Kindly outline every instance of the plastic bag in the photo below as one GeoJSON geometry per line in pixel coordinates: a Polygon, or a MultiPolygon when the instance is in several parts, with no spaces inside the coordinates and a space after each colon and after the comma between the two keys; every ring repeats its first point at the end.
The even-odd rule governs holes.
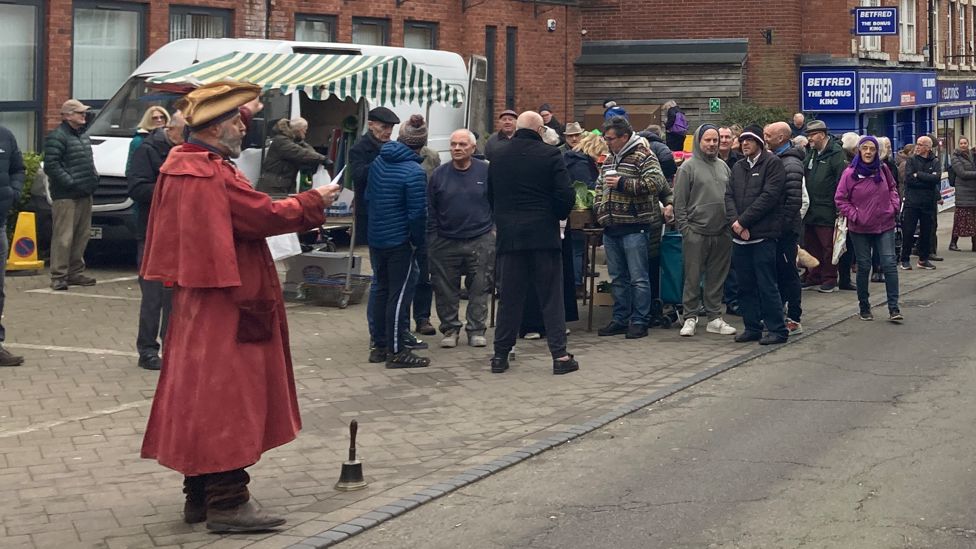
{"type": "Polygon", "coordinates": [[[296,256],[302,254],[300,243],[296,232],[287,234],[277,235],[271,237],[267,237],[266,240],[274,261],[280,261],[290,257],[296,256]]]}
{"type": "Polygon", "coordinates": [[[833,251],[831,261],[833,265],[838,265],[840,258],[847,250],[846,246],[847,234],[848,230],[846,217],[838,216],[835,222],[835,225],[833,239],[833,251]]]}

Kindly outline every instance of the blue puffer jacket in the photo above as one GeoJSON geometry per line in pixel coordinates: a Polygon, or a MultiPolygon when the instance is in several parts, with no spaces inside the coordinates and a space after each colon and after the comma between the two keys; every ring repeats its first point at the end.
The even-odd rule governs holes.
{"type": "Polygon", "coordinates": [[[370,164],[366,196],[368,207],[368,240],[370,247],[381,249],[395,248],[409,241],[415,248],[423,248],[425,244],[426,206],[426,194],[427,176],[421,165],[422,158],[415,152],[400,142],[393,141],[383,144],[378,157],[370,164]]]}

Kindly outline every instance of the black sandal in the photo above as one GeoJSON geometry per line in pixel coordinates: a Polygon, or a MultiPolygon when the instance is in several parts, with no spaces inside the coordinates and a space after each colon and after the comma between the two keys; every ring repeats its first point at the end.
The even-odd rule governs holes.
{"type": "Polygon", "coordinates": [[[386,364],[386,368],[391,369],[416,368],[426,367],[430,365],[430,358],[422,357],[415,355],[409,348],[404,350],[388,358],[386,364]]]}

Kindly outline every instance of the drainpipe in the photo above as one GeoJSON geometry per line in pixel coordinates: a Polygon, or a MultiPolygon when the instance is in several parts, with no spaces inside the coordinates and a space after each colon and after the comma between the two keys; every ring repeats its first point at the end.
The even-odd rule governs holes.
{"type": "Polygon", "coordinates": [[[265,0],[265,26],[264,39],[270,39],[271,20],[272,8],[273,0],[265,0]]]}
{"type": "Polygon", "coordinates": [[[927,12],[928,30],[927,34],[928,38],[929,62],[929,66],[933,68],[935,67],[935,57],[936,53],[935,48],[935,39],[934,35],[935,29],[935,22],[933,17],[934,1],[936,0],[927,0],[927,12]]]}

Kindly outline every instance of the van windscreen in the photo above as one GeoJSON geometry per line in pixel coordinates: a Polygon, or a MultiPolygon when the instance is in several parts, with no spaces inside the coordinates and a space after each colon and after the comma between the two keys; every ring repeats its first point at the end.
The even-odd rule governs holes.
{"type": "Polygon", "coordinates": [[[131,77],[100,111],[86,133],[90,136],[123,137],[132,137],[146,109],[152,106],[163,106],[171,115],[173,111],[173,103],[181,96],[152,89],[146,85],[146,77],[131,77]]]}

